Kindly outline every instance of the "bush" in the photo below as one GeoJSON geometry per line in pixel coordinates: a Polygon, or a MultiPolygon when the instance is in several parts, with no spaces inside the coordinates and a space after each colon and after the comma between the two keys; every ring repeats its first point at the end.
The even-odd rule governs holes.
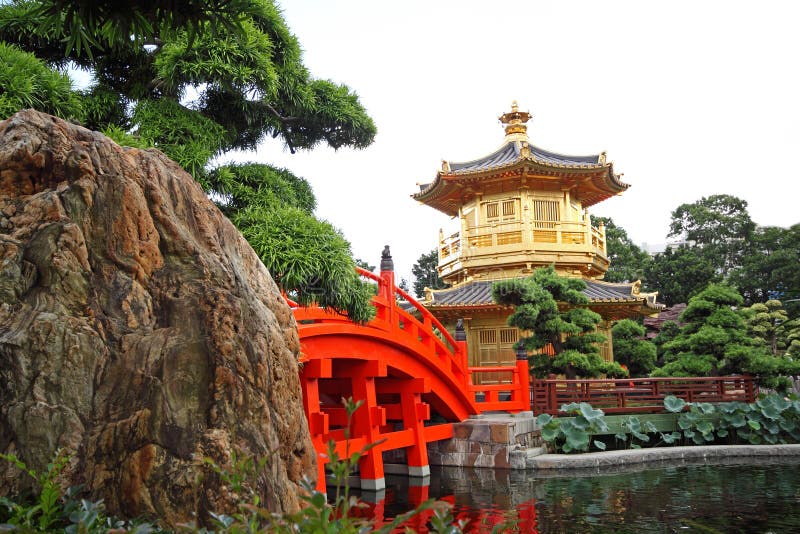
{"type": "MultiPolygon", "coordinates": [[[[658,432],[654,425],[648,421],[642,422],[637,416],[627,416],[622,420],[621,431],[614,435],[615,441],[612,448],[637,448],[662,445],[759,444],[779,444],[800,443],[800,400],[773,394],[758,399],[755,403],[732,402],[715,404],[705,403],[688,403],[674,396],[665,396],[664,405],[666,411],[677,414],[677,431],[666,433],[658,432]]],[[[576,417],[555,418],[547,414],[540,414],[537,419],[542,438],[558,452],[569,453],[588,452],[591,444],[598,450],[605,450],[608,444],[596,438],[609,432],[604,412],[585,403],[561,406],[561,411],[576,417]]]]}
{"type": "Polygon", "coordinates": [[[23,51],[12,45],[0,42],[0,119],[5,119],[23,109],[31,108],[69,120],[80,120],[83,113],[78,93],[73,91],[71,81],[67,75],[52,70],[32,54],[23,51]]]}

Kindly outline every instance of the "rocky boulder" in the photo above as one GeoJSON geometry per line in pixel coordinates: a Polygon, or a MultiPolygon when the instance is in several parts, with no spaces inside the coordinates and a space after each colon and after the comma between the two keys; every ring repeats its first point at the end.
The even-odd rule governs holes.
{"type": "MultiPolygon", "coordinates": [[[[103,498],[109,511],[127,516],[152,513],[174,524],[211,511],[231,511],[236,497],[203,461],[206,457],[225,467],[233,451],[268,459],[257,486],[269,508],[275,512],[297,510],[301,476],[314,474],[314,455],[303,413],[297,366],[299,343],[293,317],[271,277],[248,244],[187,173],[157,150],[124,149],[102,135],[29,109],[0,123],[0,452],[16,454],[32,468],[42,471],[60,447],[72,455],[62,478],[65,485],[83,484],[92,498],[103,498]]],[[[0,460],[0,494],[24,490],[31,480],[0,460]]]]}

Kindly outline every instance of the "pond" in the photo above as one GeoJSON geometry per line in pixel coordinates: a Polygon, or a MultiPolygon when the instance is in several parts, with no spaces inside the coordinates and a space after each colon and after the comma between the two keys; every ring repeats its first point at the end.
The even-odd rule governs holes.
{"type": "MultiPolygon", "coordinates": [[[[411,508],[431,496],[451,503],[455,518],[469,520],[466,532],[480,533],[491,532],[494,525],[510,522],[516,526],[505,528],[501,532],[576,533],[584,532],[617,533],[669,532],[735,533],[800,532],[800,458],[751,461],[740,459],[722,464],[641,465],[617,472],[576,470],[546,475],[520,471],[460,468],[432,468],[431,478],[421,485],[405,477],[387,476],[387,490],[381,494],[365,494],[361,497],[370,504],[368,512],[379,520],[390,518],[411,508]]],[[[424,516],[411,523],[418,532],[427,532],[424,516]]]]}

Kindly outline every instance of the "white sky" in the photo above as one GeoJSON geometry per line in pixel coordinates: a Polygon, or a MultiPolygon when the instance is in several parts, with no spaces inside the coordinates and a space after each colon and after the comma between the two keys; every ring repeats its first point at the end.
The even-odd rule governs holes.
{"type": "Polygon", "coordinates": [[[486,155],[501,145],[504,133],[497,119],[515,100],[534,115],[527,130],[534,145],[574,156],[606,150],[630,190],[591,209],[592,214],[610,216],[638,243],[664,243],[672,209],[707,195],[725,193],[747,199],[751,216],[758,224],[785,226],[800,222],[796,205],[800,170],[793,160],[800,142],[800,2],[676,1],[473,1],[283,0],[284,15],[304,50],[304,60],[313,76],[346,84],[356,91],[380,130],[374,144],[363,151],[321,148],[291,156],[279,143],[269,143],[247,158],[283,166],[310,181],[318,198],[317,214],[340,228],[353,245],[354,254],[376,265],[383,245],[390,244],[399,276],[410,278],[410,267],[422,253],[435,247],[439,228],[452,229],[455,221],[409,198],[419,183],[431,182],[442,160],[463,161],[486,155]]]}

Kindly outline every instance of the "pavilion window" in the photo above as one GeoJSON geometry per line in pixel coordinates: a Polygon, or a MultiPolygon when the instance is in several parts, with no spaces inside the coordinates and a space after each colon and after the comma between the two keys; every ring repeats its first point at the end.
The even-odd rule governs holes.
{"type": "Polygon", "coordinates": [[[514,219],[516,214],[516,201],[512,199],[513,200],[502,201],[502,215],[504,220],[514,219]]]}
{"type": "Polygon", "coordinates": [[[554,227],[556,222],[560,221],[559,201],[543,200],[537,200],[539,199],[533,201],[534,217],[537,226],[548,228],[554,227]]]}

